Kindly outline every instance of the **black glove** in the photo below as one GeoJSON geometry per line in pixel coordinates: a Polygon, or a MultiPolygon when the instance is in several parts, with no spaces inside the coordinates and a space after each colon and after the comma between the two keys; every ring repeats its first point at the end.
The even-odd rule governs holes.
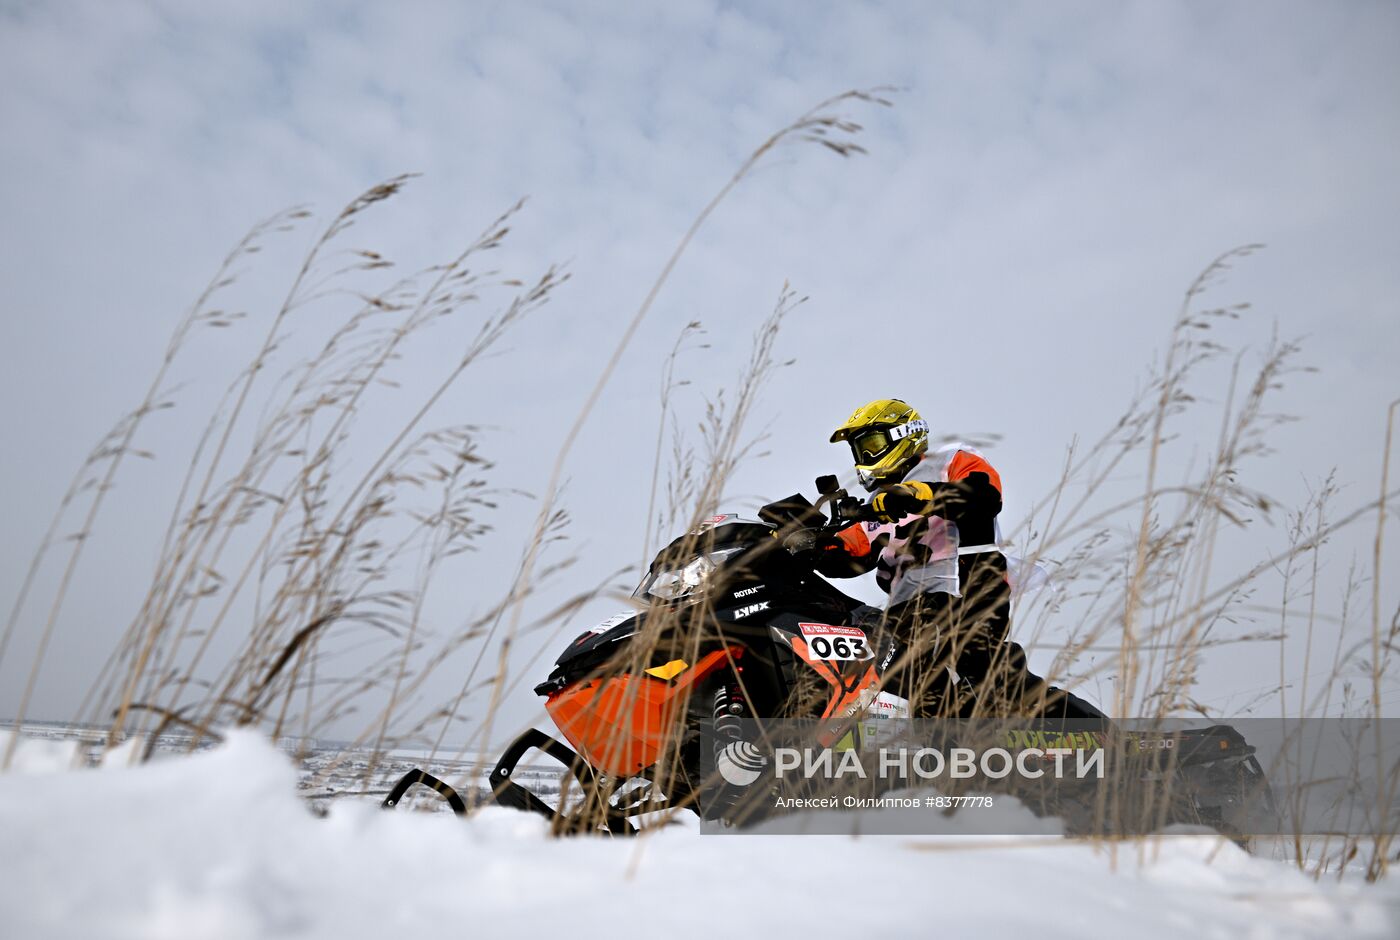
{"type": "Polygon", "coordinates": [[[886,487],[877,492],[870,502],[871,509],[878,520],[885,523],[895,522],[909,514],[934,515],[946,518],[955,518],[967,505],[967,495],[958,484],[942,483],[932,485],[916,481],[886,487]]]}
{"type": "Polygon", "coordinates": [[[929,485],[915,481],[909,483],[892,485],[881,489],[871,498],[870,507],[877,520],[883,523],[893,523],[912,513],[919,512],[932,497],[932,489],[929,485]]]}

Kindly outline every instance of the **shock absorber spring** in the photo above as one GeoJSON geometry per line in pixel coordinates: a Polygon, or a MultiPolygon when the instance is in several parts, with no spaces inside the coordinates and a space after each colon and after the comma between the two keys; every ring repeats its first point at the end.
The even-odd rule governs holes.
{"type": "Polygon", "coordinates": [[[714,694],[713,727],[716,735],[736,740],[742,738],[742,722],[747,710],[747,704],[744,699],[742,691],[737,685],[722,683],[716,689],[714,694]]]}

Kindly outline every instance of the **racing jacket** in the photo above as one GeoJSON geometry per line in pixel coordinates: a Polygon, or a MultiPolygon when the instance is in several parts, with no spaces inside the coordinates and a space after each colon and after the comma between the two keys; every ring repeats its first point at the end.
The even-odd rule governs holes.
{"type": "Polygon", "coordinates": [[[922,481],[937,490],[950,485],[957,488],[961,501],[944,516],[912,513],[892,523],[860,522],[842,531],[835,550],[824,552],[816,570],[830,577],[853,577],[875,569],[878,586],[889,594],[890,605],[901,603],[923,593],[943,592],[961,596],[958,557],[998,551],[999,531],[996,518],[1002,507],[1001,479],[995,469],[980,452],[965,443],[953,443],[926,454],[901,482],[922,481]]]}

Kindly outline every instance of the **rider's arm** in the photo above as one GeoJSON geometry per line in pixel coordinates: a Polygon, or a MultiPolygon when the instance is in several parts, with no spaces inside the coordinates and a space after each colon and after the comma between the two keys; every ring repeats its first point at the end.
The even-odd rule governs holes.
{"type": "Polygon", "coordinates": [[[1002,507],[1001,479],[995,468],[979,454],[960,449],[949,464],[947,474],[950,482],[942,486],[958,487],[957,504],[947,516],[958,525],[962,542],[968,546],[996,542],[994,521],[1002,507]]]}
{"type": "Polygon", "coordinates": [[[964,540],[970,544],[993,540],[992,522],[1002,506],[1000,477],[995,469],[981,455],[959,450],[948,466],[948,481],[931,483],[913,480],[884,488],[871,499],[871,507],[881,519],[893,521],[912,513],[944,517],[958,524],[964,540]]]}
{"type": "Polygon", "coordinates": [[[834,539],[822,546],[815,567],[818,572],[824,576],[838,578],[856,577],[873,569],[876,565],[880,552],[888,538],[888,534],[881,534],[873,542],[868,536],[864,524],[858,523],[840,531],[834,539]]]}

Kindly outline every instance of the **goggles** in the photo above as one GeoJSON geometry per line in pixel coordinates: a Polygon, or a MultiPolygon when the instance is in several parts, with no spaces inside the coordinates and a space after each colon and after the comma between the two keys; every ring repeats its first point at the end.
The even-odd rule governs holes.
{"type": "Polygon", "coordinates": [[[872,464],[888,453],[895,443],[918,432],[927,432],[927,423],[921,419],[892,427],[867,429],[851,436],[849,442],[857,464],[872,464]]]}
{"type": "Polygon", "coordinates": [[[857,463],[862,464],[874,463],[889,450],[893,442],[887,429],[876,429],[862,432],[850,438],[849,442],[857,463]]]}

